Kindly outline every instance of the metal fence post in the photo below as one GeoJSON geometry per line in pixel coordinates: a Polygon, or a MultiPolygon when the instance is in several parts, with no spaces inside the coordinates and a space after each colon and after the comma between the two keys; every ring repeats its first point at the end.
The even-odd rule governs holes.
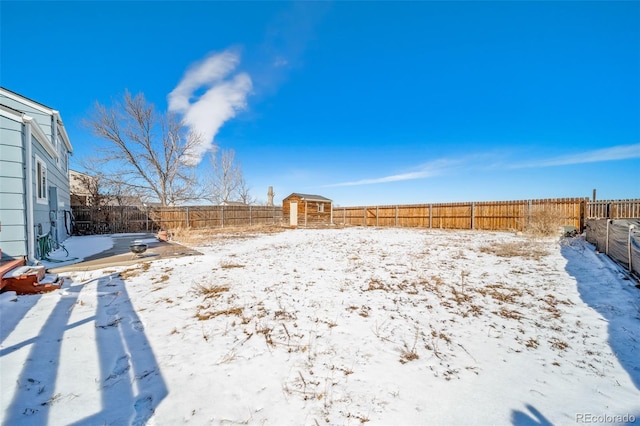
{"type": "Polygon", "coordinates": [[[605,254],[608,255],[609,253],[609,233],[610,223],[613,221],[609,219],[607,219],[606,235],[605,244],[605,254]]]}
{"type": "Polygon", "coordinates": [[[629,226],[628,239],[628,258],[629,260],[628,265],[629,273],[633,273],[632,260],[632,232],[634,228],[635,230],[635,224],[634,226],[633,224],[629,226]]]}

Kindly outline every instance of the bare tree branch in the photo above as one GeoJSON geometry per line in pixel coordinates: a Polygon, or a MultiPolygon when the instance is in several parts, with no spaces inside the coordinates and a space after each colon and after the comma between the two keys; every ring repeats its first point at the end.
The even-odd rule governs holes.
{"type": "Polygon", "coordinates": [[[100,156],[98,162],[106,181],[110,182],[113,188],[119,188],[119,192],[133,194],[146,201],[156,200],[163,206],[179,204],[199,198],[195,167],[185,161],[189,153],[200,141],[199,136],[188,132],[174,114],[156,114],[153,104],[147,102],[143,94],[139,94],[133,97],[127,90],[121,101],[115,101],[109,109],[97,102],[92,115],[85,123],[95,135],[107,143],[100,148],[100,156]]]}
{"type": "Polygon", "coordinates": [[[235,150],[225,150],[219,153],[213,152],[211,154],[212,173],[209,177],[207,184],[207,192],[206,199],[216,204],[222,204],[234,201],[241,201],[250,204],[246,201],[251,201],[249,190],[243,177],[241,166],[235,163],[235,150]]]}
{"type": "Polygon", "coordinates": [[[247,184],[243,177],[242,177],[237,190],[238,199],[245,204],[250,205],[256,203],[256,198],[252,196],[250,192],[250,188],[247,184]]]}

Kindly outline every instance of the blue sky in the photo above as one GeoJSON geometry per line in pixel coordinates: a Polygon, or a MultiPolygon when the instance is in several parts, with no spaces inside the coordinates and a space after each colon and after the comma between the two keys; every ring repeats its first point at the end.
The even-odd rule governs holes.
{"type": "MultiPolygon", "coordinates": [[[[341,205],[447,202],[590,196],[594,187],[601,199],[640,198],[640,1],[500,2],[167,2],[11,2],[0,2],[0,85],[60,111],[74,148],[73,169],[100,144],[81,124],[97,101],[108,105],[127,90],[143,94],[163,112],[170,108],[222,149],[234,149],[254,197],[265,201],[268,186],[274,186],[277,201],[294,192],[321,194],[341,205]]],[[[199,167],[200,174],[209,171],[206,155],[199,167]]]]}

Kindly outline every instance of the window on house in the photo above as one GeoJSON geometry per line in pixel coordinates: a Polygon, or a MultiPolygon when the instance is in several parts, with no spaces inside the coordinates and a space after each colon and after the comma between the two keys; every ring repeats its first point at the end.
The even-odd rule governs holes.
{"type": "Polygon", "coordinates": [[[318,212],[324,212],[324,203],[318,203],[318,212]]]}
{"type": "Polygon", "coordinates": [[[47,191],[48,186],[47,181],[47,168],[45,163],[41,159],[36,157],[36,180],[37,178],[36,187],[36,191],[37,201],[42,202],[46,202],[48,198],[47,191]]]}

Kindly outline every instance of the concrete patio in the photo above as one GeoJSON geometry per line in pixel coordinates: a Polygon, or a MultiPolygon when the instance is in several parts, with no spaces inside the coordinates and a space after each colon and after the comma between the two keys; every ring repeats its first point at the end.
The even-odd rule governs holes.
{"type": "Polygon", "coordinates": [[[186,256],[200,255],[203,254],[199,252],[174,242],[159,241],[156,234],[148,233],[149,234],[142,233],[138,234],[112,234],[113,246],[109,249],[94,255],[89,256],[79,263],[57,267],[51,267],[47,269],[53,273],[58,273],[74,271],[81,271],[98,269],[106,267],[131,265],[142,262],[186,256]],[[129,246],[134,240],[143,240],[148,246],[146,252],[140,255],[135,255],[130,251],[129,246]]]}

